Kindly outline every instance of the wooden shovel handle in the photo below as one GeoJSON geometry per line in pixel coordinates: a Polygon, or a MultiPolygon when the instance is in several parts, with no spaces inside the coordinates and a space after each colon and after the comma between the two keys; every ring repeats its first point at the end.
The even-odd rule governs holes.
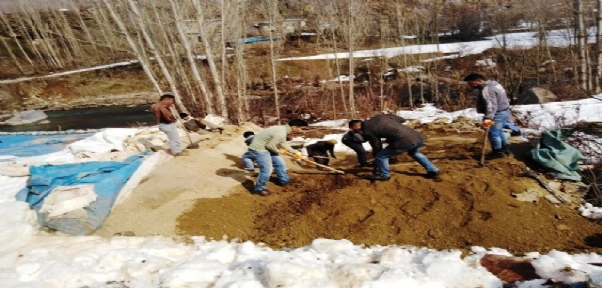
{"type": "MultiPolygon", "coordinates": [[[[308,159],[301,158],[300,160],[304,161],[308,163],[313,164],[328,170],[341,174],[345,174],[345,172],[340,170],[335,169],[331,167],[317,163],[308,159]]],[[[295,158],[295,155],[292,153],[287,151],[286,154],[292,158],[295,158]]]]}
{"type": "Polygon", "coordinates": [[[490,128],[490,126],[489,126],[487,127],[486,127],[483,138],[483,144],[482,148],[480,161],[479,163],[480,165],[484,165],[485,161],[485,153],[488,141],[488,136],[490,128]]]}

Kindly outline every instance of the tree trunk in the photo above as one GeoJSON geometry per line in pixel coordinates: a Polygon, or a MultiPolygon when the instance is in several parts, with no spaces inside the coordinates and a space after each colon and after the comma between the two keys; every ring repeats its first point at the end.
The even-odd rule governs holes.
{"type": "Polygon", "coordinates": [[[221,79],[220,74],[217,70],[214,59],[209,39],[204,27],[205,23],[203,12],[199,0],[193,0],[194,5],[196,10],[196,18],[199,30],[200,36],[204,46],[207,59],[210,69],[211,74],[213,78],[219,105],[220,111],[222,117],[228,118],[228,111],[226,103],[225,96],[221,79]]]}
{"type": "Polygon", "coordinates": [[[21,75],[25,75],[25,73],[18,60],[13,52],[11,48],[6,41],[5,38],[0,36],[0,40],[8,52],[10,57],[13,61],[15,65],[21,74],[21,75]]]}
{"type": "Polygon", "coordinates": [[[215,114],[212,101],[213,97],[209,91],[206,84],[201,75],[199,71],[195,57],[189,40],[182,26],[182,20],[179,15],[180,10],[175,0],[169,0],[173,10],[175,23],[179,37],[181,42],[184,47],[189,64],[190,65],[193,78],[200,90],[205,104],[206,114],[215,114]]]}
{"type": "Polygon", "coordinates": [[[269,21],[269,25],[268,32],[269,30],[270,54],[270,59],[272,75],[272,79],[274,92],[274,98],[276,113],[278,124],[281,124],[279,96],[278,92],[277,79],[276,61],[275,56],[274,50],[275,50],[274,46],[274,42],[272,29],[275,18],[274,8],[276,10],[276,3],[273,2],[273,0],[267,0],[266,5],[267,3],[267,10],[269,21]]]}
{"type": "Polygon", "coordinates": [[[33,66],[33,62],[29,56],[25,51],[15,32],[13,31],[12,26],[6,17],[4,13],[0,13],[0,19],[5,23],[3,24],[7,27],[8,31],[21,52],[28,63],[33,66]]]}
{"type": "MultiPolygon", "coordinates": [[[[51,64],[47,61],[49,61],[46,57],[45,58],[39,50],[38,50],[36,45],[34,45],[34,40],[28,32],[28,30],[27,26],[22,18],[23,14],[26,14],[24,13],[18,13],[14,15],[14,16],[19,24],[28,41],[32,51],[35,56],[37,63],[42,63],[46,70],[49,71],[51,70],[51,64]]],[[[35,68],[38,65],[34,65],[35,68]]]]}
{"type": "Polygon", "coordinates": [[[598,93],[602,92],[600,82],[602,78],[602,0],[597,0],[597,10],[596,25],[597,29],[596,36],[596,66],[593,84],[594,92],[598,93]]]}
{"type": "Polygon", "coordinates": [[[141,14],[134,1],[132,0],[126,0],[133,13],[134,20],[137,24],[145,43],[148,47],[160,68],[162,72],[163,76],[167,81],[169,86],[172,93],[175,98],[176,104],[180,110],[180,111],[187,112],[187,110],[182,101],[177,88],[175,84],[175,81],[167,67],[163,59],[154,43],[154,39],[152,39],[147,30],[141,14]]]}
{"type": "Polygon", "coordinates": [[[335,61],[336,73],[336,78],[340,89],[340,93],[342,104],[343,105],[345,114],[348,115],[349,113],[349,109],[346,102],[345,94],[343,84],[341,80],[340,81],[341,72],[340,63],[338,58],[337,43],[336,37],[333,32],[333,40],[335,61]]]}
{"type": "Polygon", "coordinates": [[[587,81],[587,67],[586,50],[587,49],[586,42],[586,38],[584,29],[583,14],[583,9],[581,0],[574,0],[575,31],[577,47],[578,51],[578,84],[581,89],[588,92],[587,81]]]}
{"type": "Polygon", "coordinates": [[[119,16],[112,7],[108,0],[101,0],[109,11],[111,16],[118,26],[120,30],[126,38],[126,42],[127,41],[134,54],[138,59],[146,75],[153,85],[153,87],[158,94],[162,95],[163,92],[159,85],[153,72],[147,60],[139,50],[134,40],[127,29],[125,25],[119,16]]]}
{"type": "Polygon", "coordinates": [[[349,108],[351,117],[355,119],[356,112],[357,110],[355,106],[354,91],[354,81],[355,63],[354,59],[355,39],[355,35],[356,31],[352,28],[356,25],[354,25],[354,20],[356,16],[353,9],[352,4],[357,0],[351,0],[348,4],[349,13],[348,18],[348,25],[347,29],[348,33],[348,37],[349,69],[349,108]]]}

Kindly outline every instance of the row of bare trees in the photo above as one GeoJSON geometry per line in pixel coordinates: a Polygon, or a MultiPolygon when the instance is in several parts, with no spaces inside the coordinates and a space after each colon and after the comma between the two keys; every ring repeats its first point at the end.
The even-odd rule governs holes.
{"type": "MultiPolygon", "coordinates": [[[[341,80],[331,96],[333,117],[339,112],[354,117],[357,110],[354,77],[358,64],[353,52],[366,47],[368,42],[375,39],[379,43],[373,49],[424,43],[438,44],[441,40],[437,33],[447,32],[446,37],[462,40],[473,40],[492,31],[509,32],[518,19],[535,24],[540,36],[541,59],[537,63],[552,59],[546,44],[546,30],[556,18],[570,19],[571,11],[575,16],[570,24],[576,28],[577,49],[575,66],[579,68],[579,84],[586,91],[599,91],[600,68],[602,64],[600,53],[595,54],[597,66],[589,65],[585,29],[590,26],[581,20],[584,14],[581,0],[560,0],[552,5],[549,1],[537,0],[530,4],[515,4],[512,8],[507,1],[496,0],[465,3],[444,0],[430,1],[397,0],[377,1],[355,0],[327,0],[287,1],[265,0],[256,1],[146,0],[106,0],[92,1],[82,7],[79,0],[64,0],[68,12],[56,10],[37,11],[33,0],[19,0],[21,13],[0,14],[0,39],[9,59],[22,74],[30,74],[32,69],[39,73],[52,72],[136,58],[156,92],[174,94],[180,110],[187,111],[218,114],[236,121],[247,121],[254,112],[249,99],[248,83],[260,73],[250,62],[253,58],[239,41],[248,35],[248,27],[259,20],[274,24],[291,17],[306,18],[308,22],[307,29],[320,35],[316,44],[323,50],[335,52],[330,71],[315,71],[328,77],[349,74],[349,83],[345,86],[341,80]],[[349,57],[339,57],[339,52],[346,52],[349,57]],[[554,13],[543,8],[547,6],[556,9],[554,13]],[[422,36],[413,40],[406,39],[412,35],[422,36]]],[[[277,59],[283,55],[282,45],[276,42],[276,36],[282,36],[281,31],[269,28],[266,35],[269,39],[269,53],[262,58],[268,63],[270,79],[273,93],[274,113],[280,119],[281,92],[277,84],[282,75],[277,59]]],[[[402,68],[418,65],[427,66],[427,73],[436,73],[439,69],[437,61],[422,63],[426,58],[441,55],[439,51],[433,55],[403,55],[394,58],[380,57],[378,74],[384,74],[389,67],[402,68]]],[[[382,100],[386,93],[383,79],[378,77],[381,110],[386,107],[382,100]]],[[[416,76],[409,69],[400,69],[402,78],[409,84],[416,76]]],[[[409,106],[418,101],[425,102],[422,91],[416,100],[408,84],[409,106]]],[[[520,79],[516,71],[493,72],[507,78],[520,79]]],[[[433,88],[436,99],[440,95],[436,81],[428,84],[433,88]]],[[[597,14],[599,27],[601,17],[597,14]]],[[[598,8],[602,0],[597,0],[598,8]]]]}

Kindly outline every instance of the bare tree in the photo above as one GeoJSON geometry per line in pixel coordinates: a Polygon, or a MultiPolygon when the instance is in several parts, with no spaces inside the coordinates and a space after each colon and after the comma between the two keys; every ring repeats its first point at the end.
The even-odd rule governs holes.
{"type": "Polygon", "coordinates": [[[204,46],[205,51],[211,74],[213,78],[219,105],[218,106],[222,116],[228,119],[228,111],[226,103],[225,94],[223,90],[223,86],[220,75],[215,64],[214,56],[212,50],[211,45],[207,33],[205,29],[205,20],[200,2],[197,0],[193,0],[194,8],[195,6],[197,25],[198,23],[199,34],[204,46]]]}
{"type": "Polygon", "coordinates": [[[134,39],[129,32],[127,28],[121,18],[116,12],[113,8],[111,3],[108,2],[108,0],[101,0],[105,6],[109,11],[110,15],[118,26],[120,30],[126,38],[127,41],[134,54],[138,59],[146,75],[153,85],[153,87],[158,94],[163,94],[163,92],[159,85],[153,72],[147,60],[148,60],[140,50],[137,45],[134,39]]]}
{"type": "Polygon", "coordinates": [[[204,100],[206,111],[209,115],[214,113],[213,104],[211,99],[213,98],[208,89],[207,85],[202,77],[197,64],[196,58],[193,52],[192,47],[187,35],[182,26],[182,20],[179,15],[182,13],[180,8],[176,0],[169,0],[172,7],[174,16],[175,24],[181,42],[185,50],[186,56],[188,60],[191,70],[193,78],[200,90],[204,100]]]}
{"type": "Polygon", "coordinates": [[[602,0],[597,0],[596,3],[597,3],[596,32],[596,66],[593,84],[594,92],[599,94],[602,90],[600,86],[600,82],[602,78],[602,0]]]}
{"type": "Polygon", "coordinates": [[[578,83],[579,87],[585,91],[589,91],[589,88],[587,84],[587,56],[586,51],[587,47],[585,30],[583,18],[583,6],[581,0],[574,0],[573,5],[575,21],[575,31],[578,54],[578,83]]]}
{"type": "Polygon", "coordinates": [[[176,85],[175,81],[164,60],[162,56],[159,52],[154,42],[154,40],[148,32],[146,24],[143,19],[143,16],[138,8],[136,3],[132,0],[126,0],[132,12],[133,13],[129,15],[134,19],[132,19],[138,26],[139,31],[143,38],[145,43],[153,55],[154,59],[159,66],[163,76],[167,81],[171,91],[174,96],[176,100],[176,104],[181,111],[187,111],[187,110],[182,101],[176,85]]]}
{"type": "Polygon", "coordinates": [[[281,124],[280,109],[279,101],[280,101],[278,92],[276,64],[274,42],[274,38],[272,28],[276,19],[277,1],[271,0],[266,0],[265,4],[268,17],[269,25],[268,32],[269,30],[270,54],[270,59],[272,74],[272,78],[274,94],[274,99],[278,124],[281,124]]]}

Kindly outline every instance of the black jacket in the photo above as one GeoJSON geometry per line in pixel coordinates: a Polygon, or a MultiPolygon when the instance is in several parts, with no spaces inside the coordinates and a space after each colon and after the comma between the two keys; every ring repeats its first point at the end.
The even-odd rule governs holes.
{"type": "Polygon", "coordinates": [[[373,150],[373,155],[375,155],[382,150],[382,145],[381,138],[384,138],[390,147],[394,149],[409,149],[421,142],[424,141],[424,136],[416,131],[404,125],[405,119],[395,115],[386,114],[384,115],[378,115],[368,120],[364,121],[362,129],[364,138],[368,140],[373,150]]]}
{"type": "Polygon", "coordinates": [[[353,130],[350,130],[342,136],[342,139],[343,143],[347,142],[361,144],[365,142],[367,142],[366,141],[360,132],[357,132],[353,130]]]}
{"type": "Polygon", "coordinates": [[[332,158],[336,158],[335,154],[334,153],[334,144],[329,143],[326,141],[319,141],[306,147],[307,152],[309,157],[316,156],[328,156],[327,152],[329,152],[332,158]]]}

